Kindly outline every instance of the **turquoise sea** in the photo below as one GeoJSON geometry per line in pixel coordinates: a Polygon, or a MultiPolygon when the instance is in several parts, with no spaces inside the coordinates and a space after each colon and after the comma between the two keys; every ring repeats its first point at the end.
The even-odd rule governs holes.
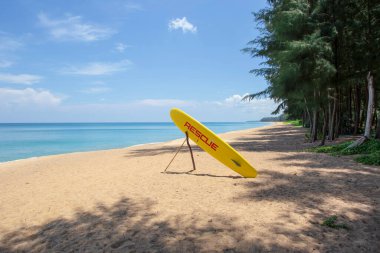
{"type": "MultiPolygon", "coordinates": [[[[49,155],[83,151],[88,151],[127,147],[135,145],[156,142],[161,142],[183,137],[183,135],[173,123],[165,123],[6,123],[0,124],[0,162],[10,161],[19,159],[49,155]]],[[[213,122],[204,124],[217,133],[253,128],[269,125],[271,123],[265,122],[213,122]]]]}

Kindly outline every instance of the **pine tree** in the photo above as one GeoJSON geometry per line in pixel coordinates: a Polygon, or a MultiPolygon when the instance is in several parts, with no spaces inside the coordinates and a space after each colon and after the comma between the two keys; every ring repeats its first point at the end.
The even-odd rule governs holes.
{"type": "Polygon", "coordinates": [[[368,129],[377,124],[378,139],[380,136],[380,121],[371,120],[372,116],[380,118],[379,96],[374,96],[377,100],[369,101],[368,90],[369,79],[374,88],[373,93],[379,93],[379,89],[376,85],[379,81],[380,62],[379,58],[380,50],[380,3],[375,0],[278,0],[268,1],[269,7],[253,14],[261,32],[259,37],[248,43],[248,47],[242,50],[254,57],[259,57],[263,59],[262,68],[252,70],[251,73],[265,77],[269,85],[264,91],[249,95],[243,98],[249,100],[263,96],[273,98],[279,105],[274,114],[284,111],[291,117],[304,119],[304,125],[308,125],[311,131],[310,140],[315,141],[320,132],[322,136],[321,144],[325,144],[325,139],[333,140],[341,134],[358,133],[365,128],[364,122],[366,118],[366,136],[370,137],[368,129]],[[367,108],[369,103],[369,108],[377,108],[378,115],[367,108]]]}

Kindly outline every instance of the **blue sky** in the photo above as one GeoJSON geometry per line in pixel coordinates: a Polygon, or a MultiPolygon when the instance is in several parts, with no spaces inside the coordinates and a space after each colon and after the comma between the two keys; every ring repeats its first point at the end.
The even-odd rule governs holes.
{"type": "Polygon", "coordinates": [[[0,122],[48,122],[169,121],[169,109],[177,106],[203,121],[242,121],[259,119],[270,114],[276,106],[272,101],[264,99],[248,103],[239,101],[244,94],[263,90],[266,86],[265,81],[248,73],[250,69],[257,67],[260,61],[240,52],[247,42],[256,37],[258,33],[251,12],[265,7],[265,1],[196,0],[192,1],[156,0],[137,1],[119,0],[97,1],[66,1],[2,0],[0,6],[0,122]]]}

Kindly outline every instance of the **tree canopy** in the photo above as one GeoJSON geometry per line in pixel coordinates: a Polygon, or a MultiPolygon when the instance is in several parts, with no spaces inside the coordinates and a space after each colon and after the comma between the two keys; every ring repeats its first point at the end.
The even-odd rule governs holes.
{"type": "Polygon", "coordinates": [[[262,57],[261,68],[251,70],[251,73],[265,77],[268,82],[268,87],[263,91],[246,96],[245,99],[249,100],[264,96],[274,99],[279,105],[274,114],[279,113],[282,109],[292,118],[302,118],[305,126],[309,126],[311,130],[310,141],[316,141],[319,135],[323,144],[327,136],[331,141],[341,134],[357,134],[363,132],[366,124],[367,113],[371,114],[369,129],[380,129],[380,102],[379,97],[380,47],[380,2],[376,0],[269,0],[267,8],[261,10],[254,14],[255,20],[260,30],[260,36],[249,42],[248,47],[242,50],[254,57],[262,57]],[[369,85],[370,80],[374,89],[375,97],[374,101],[368,101],[369,85]],[[368,111],[368,106],[373,102],[375,110],[368,111]]]}

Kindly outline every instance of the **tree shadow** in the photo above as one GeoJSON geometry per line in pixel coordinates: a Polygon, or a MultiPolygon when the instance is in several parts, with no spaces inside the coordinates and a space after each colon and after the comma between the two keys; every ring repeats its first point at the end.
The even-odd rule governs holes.
{"type": "MultiPolygon", "coordinates": [[[[251,151],[255,152],[280,151],[292,152],[299,151],[303,146],[304,142],[305,129],[292,127],[287,125],[280,125],[270,128],[256,129],[254,133],[250,134],[245,134],[245,138],[238,138],[227,142],[238,151],[251,151]],[[290,148],[288,143],[292,143],[293,144],[290,148]]],[[[177,152],[178,146],[168,145],[163,146],[148,148],[140,148],[129,150],[125,157],[137,157],[154,156],[173,153],[177,152]]],[[[204,152],[196,144],[192,144],[193,152],[204,152]]],[[[189,152],[187,147],[185,145],[178,153],[185,153],[189,152]]]]}
{"type": "MultiPolygon", "coordinates": [[[[124,155],[126,156],[124,157],[136,157],[155,156],[165,154],[173,154],[173,156],[179,147],[177,146],[161,146],[158,148],[141,148],[132,150],[128,150],[128,153],[124,155]]],[[[181,148],[181,149],[178,153],[182,154],[185,153],[189,153],[189,150],[187,146],[185,146],[181,148]]],[[[194,144],[193,143],[192,148],[193,152],[202,152],[204,151],[194,144]]]]}
{"type": "MultiPolygon", "coordinates": [[[[303,141],[304,130],[285,126],[279,126],[274,128],[257,130],[254,135],[233,141],[232,145],[240,151],[280,152],[265,162],[274,164],[273,168],[260,171],[260,177],[255,180],[238,180],[243,186],[231,203],[247,205],[255,203],[254,207],[266,204],[284,204],[285,210],[277,209],[274,220],[260,222],[261,227],[244,226],[233,214],[220,212],[216,214],[212,211],[204,215],[178,214],[168,217],[158,215],[155,206],[158,204],[148,199],[137,202],[128,198],[123,198],[110,206],[100,203],[92,211],[78,210],[73,218],[59,218],[39,226],[16,228],[0,238],[0,252],[186,252],[310,252],[315,250],[321,252],[378,252],[380,245],[380,169],[372,166],[365,166],[346,160],[322,154],[297,152],[309,146],[303,141]],[[337,215],[340,222],[344,222],[349,226],[349,230],[337,230],[320,225],[330,215],[337,215]],[[296,144],[289,148],[289,143],[296,144]]],[[[142,149],[133,151],[132,156],[144,156],[157,155],[175,151],[177,147],[166,147],[162,149],[142,149]]],[[[169,175],[185,175],[203,177],[225,177],[206,174],[190,174],[186,172],[168,172],[169,175]]],[[[266,213],[260,213],[254,209],[246,216],[266,218],[266,213]]],[[[227,177],[225,181],[242,178],[227,177]]],[[[223,182],[224,178],[218,179],[223,182]]]]}
{"type": "MultiPolygon", "coordinates": [[[[281,125],[270,128],[258,129],[252,134],[244,134],[244,138],[237,138],[228,143],[238,151],[261,152],[279,152],[265,161],[270,169],[259,170],[260,177],[253,181],[243,181],[245,189],[241,195],[234,196],[234,200],[243,203],[281,203],[293,206],[287,210],[295,213],[279,212],[276,222],[268,224],[267,230],[274,235],[282,235],[295,244],[304,241],[311,244],[306,246],[307,249],[328,252],[377,252],[380,247],[380,169],[373,166],[367,166],[356,163],[349,157],[333,157],[325,154],[302,152],[307,148],[317,145],[305,142],[305,129],[285,125],[281,125]],[[332,228],[321,226],[322,222],[332,215],[337,215],[339,221],[347,224],[350,229],[336,230],[332,228]],[[300,218],[304,219],[308,222],[300,226],[300,218]]],[[[163,149],[151,149],[137,150],[131,155],[145,156],[175,152],[176,148],[168,146],[163,149]]],[[[283,247],[278,251],[296,251],[293,246],[283,247]]],[[[260,237],[256,239],[259,241],[264,237],[260,237]]],[[[187,174],[185,173],[171,173],[175,174],[187,174]]]]}
{"type": "Polygon", "coordinates": [[[232,146],[241,151],[264,152],[296,152],[304,148],[305,142],[305,137],[306,129],[300,128],[296,128],[292,126],[286,125],[278,125],[271,128],[257,129],[254,133],[246,135],[242,138],[238,138],[231,143],[232,146]],[[290,142],[293,145],[289,145],[290,142]]]}
{"type": "Polygon", "coordinates": [[[222,178],[239,179],[247,179],[241,176],[226,176],[216,175],[205,173],[201,173],[183,172],[179,172],[167,171],[165,172],[160,172],[164,174],[175,175],[186,175],[200,177],[207,177],[222,178]]]}
{"type": "Polygon", "coordinates": [[[290,169],[260,171],[260,175],[264,180],[245,183],[246,192],[239,197],[241,201],[247,201],[278,203],[283,203],[294,206],[295,213],[291,214],[283,214],[278,220],[290,222],[285,226],[282,224],[274,225],[270,228],[274,233],[286,234],[291,241],[298,241],[306,237],[315,241],[319,250],[333,252],[377,252],[380,248],[380,169],[373,166],[364,166],[351,161],[323,154],[300,152],[293,152],[271,158],[279,168],[286,168],[290,169]],[[335,230],[331,228],[321,226],[322,222],[332,215],[337,215],[339,220],[348,225],[349,229],[335,230]],[[303,226],[301,230],[293,231],[290,224],[298,224],[298,220],[291,215],[306,218],[310,226],[303,226]]]}
{"type": "Polygon", "coordinates": [[[112,206],[106,206],[99,203],[94,211],[78,210],[72,219],[59,218],[39,226],[29,227],[22,227],[3,236],[0,240],[0,252],[6,253],[25,252],[265,252],[272,250],[288,252],[288,248],[276,244],[264,243],[260,240],[254,241],[248,239],[242,229],[236,226],[233,218],[211,214],[207,220],[200,220],[195,217],[187,216],[174,216],[164,220],[157,220],[153,202],[147,199],[141,203],[134,202],[127,198],[123,198],[112,206]]]}
{"type": "MultiPolygon", "coordinates": [[[[320,143],[309,143],[305,138],[305,134],[307,133],[307,129],[288,125],[277,125],[270,128],[255,129],[254,133],[245,133],[243,137],[239,137],[227,142],[235,149],[242,152],[246,151],[251,152],[298,152],[308,148],[317,146],[320,143]],[[293,145],[289,145],[290,142],[293,145]]],[[[165,154],[174,154],[177,150],[179,146],[174,146],[169,144],[164,146],[148,148],[140,148],[129,150],[125,157],[138,157],[153,156],[165,154]]],[[[343,141],[352,140],[352,137],[347,137],[343,136],[332,143],[338,143],[343,141]]],[[[204,152],[196,144],[192,143],[192,148],[194,152],[204,152]]],[[[178,153],[189,153],[188,149],[185,145],[178,153]]]]}

